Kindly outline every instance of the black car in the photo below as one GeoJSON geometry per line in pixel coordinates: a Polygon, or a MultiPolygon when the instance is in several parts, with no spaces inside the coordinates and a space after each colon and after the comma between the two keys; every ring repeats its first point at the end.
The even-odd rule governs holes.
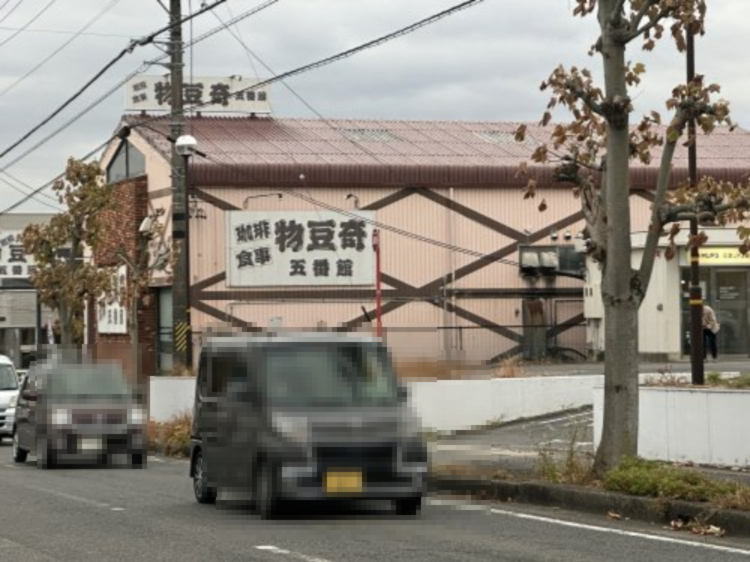
{"type": "Polygon", "coordinates": [[[112,365],[70,364],[56,362],[34,367],[28,374],[21,388],[16,411],[16,430],[13,443],[14,461],[23,464],[29,454],[36,455],[36,466],[43,469],[64,463],[86,461],[108,462],[115,456],[125,456],[133,467],[145,467],[147,456],[146,424],[147,412],[140,405],[121,371],[112,365]]]}
{"type": "Polygon", "coordinates": [[[214,503],[222,490],[247,491],[262,518],[273,517],[288,500],[298,501],[382,499],[391,501],[399,514],[414,515],[420,510],[428,464],[427,446],[422,438],[419,421],[408,405],[405,389],[398,384],[388,349],[376,338],[309,334],[264,335],[210,338],[204,345],[200,356],[194,408],[190,473],[193,479],[195,496],[199,503],[214,503]]]}

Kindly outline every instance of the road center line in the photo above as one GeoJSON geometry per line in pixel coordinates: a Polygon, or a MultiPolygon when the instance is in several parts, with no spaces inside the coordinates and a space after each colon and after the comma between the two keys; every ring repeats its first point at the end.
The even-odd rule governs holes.
{"type": "Polygon", "coordinates": [[[722,552],[742,555],[750,557],[750,550],[740,549],[729,547],[661,536],[651,534],[585,524],[545,517],[491,508],[490,512],[494,514],[563,526],[592,531],[612,534],[680,545],[695,548],[700,548],[722,552]]]}
{"type": "Polygon", "coordinates": [[[273,545],[261,545],[254,548],[263,551],[270,552],[303,561],[304,562],[330,562],[329,560],[322,558],[291,551],[277,547],[273,545]]]}
{"type": "Polygon", "coordinates": [[[27,488],[45,493],[47,493],[57,497],[101,508],[109,509],[113,507],[108,504],[69,494],[55,490],[33,486],[26,486],[27,488]]]}

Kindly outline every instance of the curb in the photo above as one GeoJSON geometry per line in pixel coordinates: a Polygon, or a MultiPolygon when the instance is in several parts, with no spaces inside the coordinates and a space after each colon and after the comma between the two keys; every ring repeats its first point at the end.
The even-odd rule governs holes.
{"type": "Polygon", "coordinates": [[[750,512],[716,509],[704,503],[633,496],[578,486],[551,484],[537,481],[519,482],[468,478],[464,477],[430,475],[427,479],[428,491],[477,496],[481,499],[506,502],[512,501],[603,515],[612,510],[622,517],[649,523],[668,525],[675,520],[697,520],[720,527],[732,536],[750,537],[750,512]]]}

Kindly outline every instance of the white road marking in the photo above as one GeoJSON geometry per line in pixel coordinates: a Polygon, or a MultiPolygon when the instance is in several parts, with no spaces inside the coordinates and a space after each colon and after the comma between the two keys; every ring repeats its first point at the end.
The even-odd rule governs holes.
{"type": "Polygon", "coordinates": [[[489,510],[493,514],[506,516],[579,529],[612,534],[629,537],[643,539],[695,548],[699,548],[747,556],[750,556],[750,550],[741,549],[662,536],[607,527],[596,526],[557,519],[492,508],[489,510]]]}
{"type": "Polygon", "coordinates": [[[534,451],[528,451],[505,449],[497,447],[490,447],[479,445],[457,444],[437,444],[432,446],[432,451],[443,452],[467,452],[489,456],[535,456],[538,454],[534,451]]]}
{"type": "Polygon", "coordinates": [[[330,562],[329,560],[319,557],[304,554],[284,549],[271,545],[263,545],[261,546],[255,546],[256,549],[293,558],[307,562],[330,562]]]}
{"type": "Polygon", "coordinates": [[[149,456],[148,459],[150,461],[162,463],[166,462],[166,461],[158,457],[154,456],[149,456]]]}
{"type": "Polygon", "coordinates": [[[126,509],[122,507],[113,507],[112,506],[111,511],[116,511],[118,512],[123,511],[126,509]]]}
{"type": "Polygon", "coordinates": [[[50,494],[57,497],[101,508],[109,509],[113,507],[108,504],[85,498],[46,488],[33,486],[27,486],[27,488],[38,491],[50,494]]]}

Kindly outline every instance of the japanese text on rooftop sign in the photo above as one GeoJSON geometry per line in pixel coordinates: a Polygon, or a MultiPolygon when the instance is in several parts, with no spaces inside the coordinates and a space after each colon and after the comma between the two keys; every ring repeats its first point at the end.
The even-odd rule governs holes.
{"type": "MultiPolygon", "coordinates": [[[[258,84],[259,80],[247,79],[237,76],[231,77],[195,77],[183,86],[183,103],[185,108],[210,104],[196,109],[202,113],[225,112],[234,112],[267,114],[271,112],[268,97],[268,85],[255,89],[248,89],[258,84]]],[[[171,104],[171,84],[168,78],[163,76],[139,75],[132,78],[126,83],[125,111],[169,111],[171,104]]]]}
{"type": "Polygon", "coordinates": [[[2,231],[0,234],[0,278],[28,278],[36,271],[36,267],[34,263],[33,256],[26,254],[23,243],[20,238],[21,231],[2,231]]]}
{"type": "Polygon", "coordinates": [[[375,284],[375,271],[371,221],[375,220],[374,212],[358,211],[351,216],[327,211],[289,211],[261,212],[235,211],[227,213],[227,282],[229,287],[275,286],[369,286],[375,284]]]}

